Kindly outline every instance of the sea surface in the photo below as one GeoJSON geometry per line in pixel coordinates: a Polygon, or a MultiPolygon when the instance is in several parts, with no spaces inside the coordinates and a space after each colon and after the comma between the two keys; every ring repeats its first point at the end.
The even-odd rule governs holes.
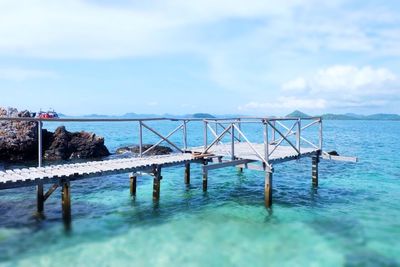
{"type": "MultiPolygon", "coordinates": [[[[210,172],[208,193],[203,193],[200,166],[192,165],[191,186],[186,186],[183,181],[183,167],[163,168],[163,179],[161,183],[161,198],[158,204],[152,202],[152,178],[147,176],[138,178],[137,197],[133,200],[129,194],[129,174],[112,175],[72,182],[71,186],[73,222],[70,230],[65,229],[61,216],[60,191],[56,191],[45,203],[45,220],[39,220],[33,216],[35,209],[35,187],[30,187],[0,191],[0,266],[400,266],[400,122],[381,121],[324,121],[324,150],[337,150],[342,155],[359,157],[359,163],[334,162],[322,160],[319,166],[320,183],[317,189],[311,187],[311,159],[307,158],[275,165],[273,180],[273,207],[269,210],[265,208],[263,195],[264,177],[262,172],[249,170],[239,173],[236,168],[226,168],[210,172]]],[[[138,143],[138,126],[134,123],[66,123],[68,130],[88,130],[105,137],[106,143],[112,153],[118,147],[138,143]]],[[[189,146],[202,145],[203,132],[201,123],[191,123],[189,127],[189,146]]],[[[250,126],[243,128],[252,141],[260,141],[262,129],[250,126]]],[[[175,128],[178,123],[149,123],[165,135],[175,128]]],[[[146,131],[144,142],[153,144],[159,138],[146,131]]],[[[171,139],[182,145],[182,134],[177,132],[171,139]]],[[[52,129],[59,126],[59,122],[45,124],[45,128],[52,129]]],[[[28,162],[18,166],[36,164],[28,162]]],[[[309,138],[313,139],[314,133],[309,133],[309,138]]],[[[9,168],[16,166],[4,165],[9,168]]]]}

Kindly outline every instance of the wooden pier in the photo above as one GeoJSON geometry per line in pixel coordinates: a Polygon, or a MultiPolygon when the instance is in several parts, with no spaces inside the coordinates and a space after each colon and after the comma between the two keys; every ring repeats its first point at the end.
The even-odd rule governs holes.
{"type": "Polygon", "coordinates": [[[273,165],[287,161],[296,160],[302,157],[311,157],[311,182],[312,186],[318,186],[318,164],[321,158],[325,159],[356,162],[356,158],[337,156],[332,156],[322,150],[322,120],[319,116],[312,118],[240,118],[218,119],[175,119],[163,118],[141,119],[60,119],[56,120],[27,118],[0,118],[1,120],[18,121],[33,121],[38,123],[38,167],[25,168],[0,171],[0,190],[14,188],[36,186],[37,208],[37,214],[43,214],[45,201],[60,187],[63,219],[68,222],[71,220],[71,194],[70,189],[73,181],[120,173],[127,173],[127,182],[130,186],[130,194],[136,197],[136,189],[137,179],[144,174],[153,175],[153,192],[152,197],[157,202],[160,198],[160,193],[162,174],[162,169],[173,166],[184,166],[184,183],[189,184],[191,179],[190,174],[190,164],[202,164],[202,173],[203,191],[207,191],[209,171],[234,166],[244,169],[253,169],[265,172],[264,186],[265,190],[264,201],[267,208],[271,207],[272,199],[273,165]],[[138,123],[139,129],[138,140],[140,151],[137,157],[69,164],[42,166],[42,125],[43,121],[54,122],[92,122],[129,121],[138,123]],[[203,144],[195,144],[189,147],[187,123],[203,123],[203,144]],[[178,122],[179,126],[166,135],[149,126],[147,121],[163,121],[178,122]],[[148,156],[149,152],[164,141],[176,151],[169,155],[148,156]],[[161,139],[147,150],[143,151],[143,132],[144,128],[161,139]],[[250,141],[244,126],[251,124],[261,128],[261,136],[256,135],[256,141],[250,141]],[[182,146],[172,141],[171,136],[178,133],[182,133],[182,146]],[[314,127],[314,132],[307,135],[313,137],[314,143],[306,138],[303,132],[314,127]],[[44,184],[51,184],[49,188],[45,193],[44,184]]]}

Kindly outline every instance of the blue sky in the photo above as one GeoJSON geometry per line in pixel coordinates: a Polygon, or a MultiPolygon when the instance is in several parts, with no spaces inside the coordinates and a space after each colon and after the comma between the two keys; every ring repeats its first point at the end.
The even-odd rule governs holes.
{"type": "Polygon", "coordinates": [[[74,115],[91,113],[122,114],[127,112],[184,114],[198,112],[222,114],[283,115],[297,108],[312,114],[331,112],[343,113],[352,112],[367,114],[382,112],[400,114],[400,3],[396,1],[315,1],[224,0],[116,1],[76,0],[64,1],[38,0],[1,0],[0,5],[0,105],[34,110],[52,108],[60,112],[74,115]]]}

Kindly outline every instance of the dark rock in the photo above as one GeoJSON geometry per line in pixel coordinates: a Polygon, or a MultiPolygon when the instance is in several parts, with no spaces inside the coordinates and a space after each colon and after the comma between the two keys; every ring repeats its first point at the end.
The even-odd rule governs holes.
{"type": "MultiPolygon", "coordinates": [[[[96,158],[111,155],[104,144],[104,138],[96,136],[95,134],[86,132],[76,132],[72,133],[67,131],[64,126],[56,128],[54,133],[48,131],[44,129],[42,130],[43,146],[43,154],[45,159],[50,160],[60,160],[82,158],[96,158]]],[[[0,121],[0,161],[10,161],[12,162],[37,159],[38,139],[37,141],[38,129],[36,122],[14,121],[0,121]]],[[[10,108],[6,110],[0,107],[0,116],[21,117],[32,117],[29,111],[18,112],[16,109],[10,108]]]]}
{"type": "MultiPolygon", "coordinates": [[[[34,122],[27,122],[23,121],[19,122],[13,121],[0,121],[0,160],[11,161],[16,161],[27,160],[37,158],[37,133],[38,135],[37,124],[34,122]]],[[[16,109],[10,108],[7,110],[0,107],[0,117],[26,117],[28,113],[24,111],[19,113],[16,109]]]]}
{"type": "Polygon", "coordinates": [[[329,155],[334,156],[339,156],[339,153],[337,151],[333,150],[333,151],[328,152],[329,155]]]}
{"type": "Polygon", "coordinates": [[[108,150],[104,145],[104,138],[98,137],[93,133],[83,132],[76,132],[74,133],[68,132],[64,126],[61,126],[56,129],[52,137],[51,136],[49,141],[50,146],[45,150],[44,158],[50,160],[91,158],[95,158],[104,156],[108,156],[110,154],[108,150]]]}
{"type": "MultiPolygon", "coordinates": [[[[147,153],[145,154],[148,155],[164,155],[172,153],[173,151],[170,147],[162,146],[156,146],[156,147],[147,153]]],[[[133,145],[135,146],[130,146],[118,148],[116,151],[116,154],[120,154],[131,153],[135,155],[138,155],[140,151],[139,152],[140,148],[139,145],[133,145]]],[[[142,150],[143,152],[153,146],[152,144],[144,144],[142,148],[142,150]]]]}

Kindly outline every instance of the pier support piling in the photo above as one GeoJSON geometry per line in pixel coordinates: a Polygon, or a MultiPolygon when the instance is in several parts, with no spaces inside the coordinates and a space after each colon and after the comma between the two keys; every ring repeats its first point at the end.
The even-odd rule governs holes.
{"type": "Polygon", "coordinates": [[[130,177],[130,195],[133,197],[137,196],[136,195],[137,179],[137,175],[135,174],[131,174],[130,177]]]}
{"type": "Polygon", "coordinates": [[[161,166],[157,166],[154,171],[153,188],[153,199],[154,201],[158,201],[160,198],[160,183],[162,178],[161,173],[161,166]]]}
{"type": "Polygon", "coordinates": [[[190,163],[186,162],[188,163],[185,163],[185,168],[184,181],[186,185],[189,185],[190,183],[190,163]]]}
{"type": "Polygon", "coordinates": [[[70,185],[69,181],[65,180],[64,179],[61,183],[62,187],[61,193],[62,203],[62,216],[65,223],[70,223],[71,219],[71,208],[70,189],[70,185]]]}
{"type": "Polygon", "coordinates": [[[208,183],[208,171],[203,169],[203,192],[206,192],[207,191],[208,183]]]}
{"type": "Polygon", "coordinates": [[[207,191],[208,183],[208,171],[204,166],[208,165],[208,161],[207,163],[206,159],[203,163],[203,181],[202,179],[203,185],[203,192],[206,192],[207,191]]]}
{"type": "Polygon", "coordinates": [[[312,157],[312,185],[317,188],[319,180],[318,174],[318,170],[319,156],[318,154],[313,156],[312,157]]]}
{"type": "Polygon", "coordinates": [[[44,188],[42,183],[41,183],[36,186],[37,200],[37,214],[39,215],[43,215],[44,209],[44,200],[45,202],[44,195],[44,188]]]}
{"type": "Polygon", "coordinates": [[[266,208],[270,208],[272,204],[272,179],[273,173],[271,172],[265,172],[265,185],[264,189],[265,197],[265,206],[266,208]]]}

